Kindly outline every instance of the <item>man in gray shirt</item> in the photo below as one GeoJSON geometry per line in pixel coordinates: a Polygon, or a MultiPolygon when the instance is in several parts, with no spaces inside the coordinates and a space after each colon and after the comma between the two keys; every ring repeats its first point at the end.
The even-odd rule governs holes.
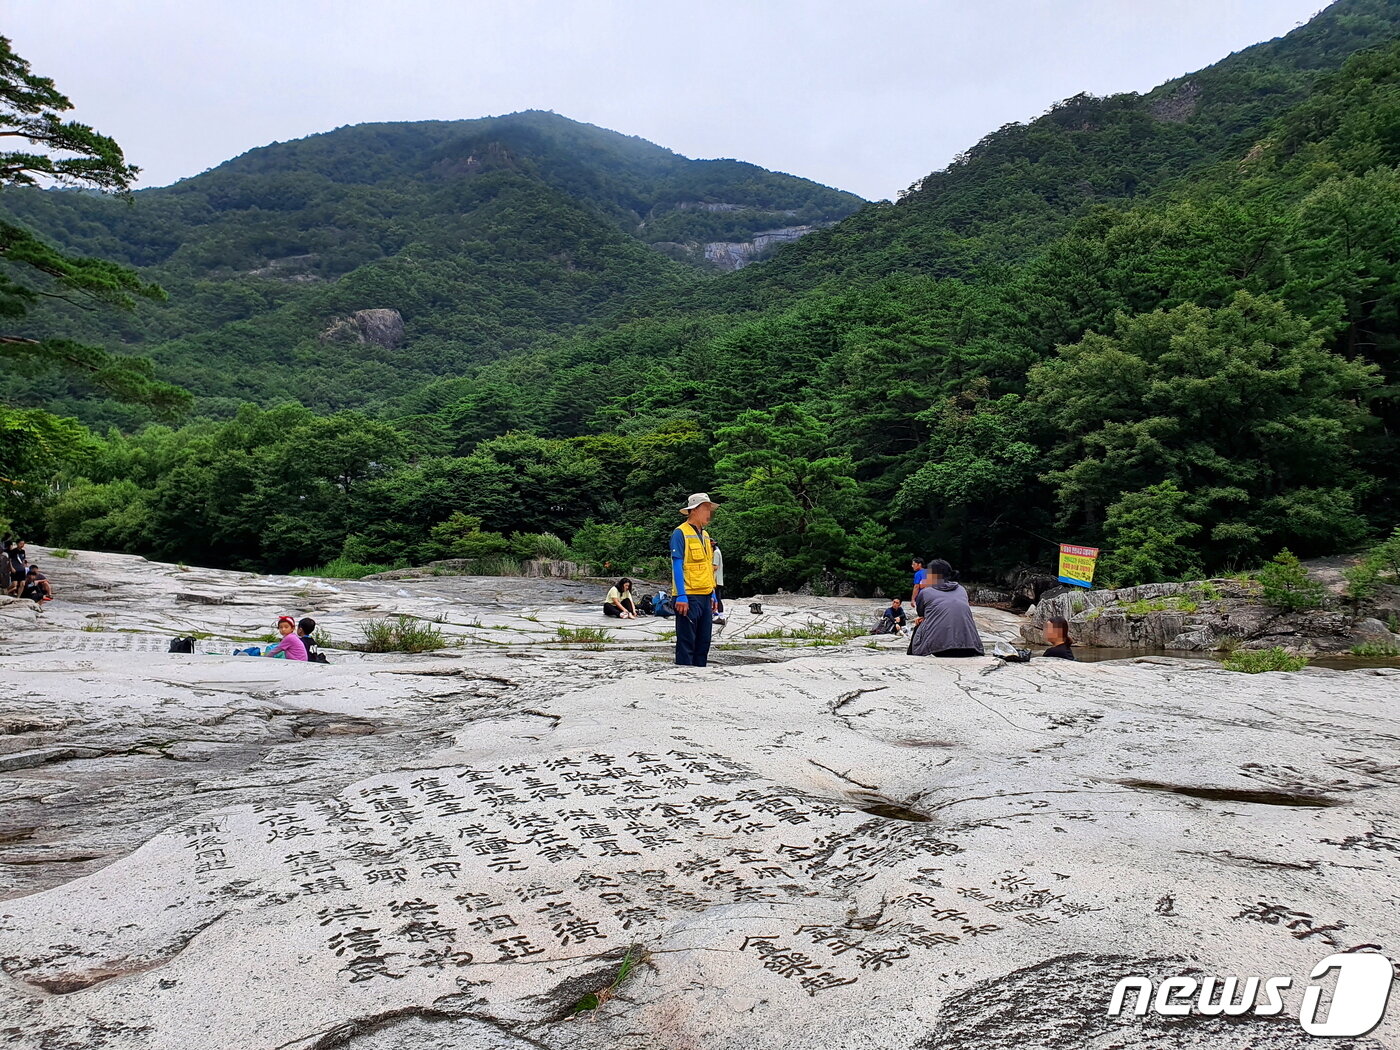
{"type": "Polygon", "coordinates": [[[918,590],[916,600],[918,620],[910,641],[909,654],[919,656],[958,657],[983,655],[983,645],[970,609],[969,599],[966,590],[954,581],[951,566],[943,559],[935,559],[927,564],[928,579],[918,590]]]}
{"type": "Polygon", "coordinates": [[[724,572],[723,557],[719,544],[712,541],[713,553],[713,565],[714,569],[716,606],[714,622],[723,624],[727,618],[724,608],[723,599],[724,572]]]}

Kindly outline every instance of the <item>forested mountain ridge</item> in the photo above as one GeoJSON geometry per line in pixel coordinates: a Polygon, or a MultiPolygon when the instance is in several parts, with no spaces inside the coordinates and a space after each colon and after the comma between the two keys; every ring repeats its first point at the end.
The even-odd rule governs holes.
{"type": "MultiPolygon", "coordinates": [[[[0,206],[63,248],[133,265],[170,291],[170,303],[113,321],[58,310],[63,329],[153,355],[167,377],[197,390],[202,411],[231,412],[242,399],[273,401],[289,396],[323,409],[366,404],[610,313],[642,291],[678,290],[699,279],[705,242],[743,242],[768,229],[826,224],[854,211],[860,198],[734,160],[692,161],[653,144],[540,111],[481,120],[361,125],[261,148],[170,187],[139,191],[129,202],[87,193],[6,190],[0,206]],[[362,309],[396,309],[406,320],[402,340],[394,345],[318,338],[339,319],[362,309]]],[[[113,406],[84,405],[63,381],[49,378],[29,389],[29,400],[79,409],[89,418],[126,418],[113,406]]]]}
{"type": "Polygon", "coordinates": [[[1259,564],[1286,546],[1305,557],[1357,547],[1397,524],[1400,365],[1400,1],[1344,0],[1287,38],[1234,56],[1226,82],[1255,88],[1216,98],[1174,82],[1153,99],[1073,100],[1032,124],[1004,129],[896,205],[873,206],[741,273],[703,280],[694,272],[634,296],[611,323],[529,344],[402,395],[377,418],[246,406],[231,420],[108,438],[67,474],[41,525],[59,540],[207,563],[282,568],[345,557],[378,561],[504,552],[508,533],[556,532],[597,565],[656,554],[685,492],[706,486],[725,503],[715,525],[738,586],[892,586],[909,551],[949,556],[968,573],[990,575],[1016,563],[1048,564],[1055,539],[1105,547],[1102,580],[1122,583],[1187,577],[1259,564]],[[1089,168],[1112,168],[1131,195],[1056,196],[1089,168]]]}
{"type": "Polygon", "coordinates": [[[1039,118],[998,128],[956,158],[951,165],[918,181],[893,205],[872,205],[834,228],[787,247],[761,269],[747,271],[701,293],[763,305],[826,282],[837,284],[907,271],[959,277],[1020,260],[1064,230],[1067,222],[1090,206],[1141,199],[1203,167],[1247,151],[1266,124],[1303,100],[1318,77],[1334,71],[1353,53],[1385,44],[1400,31],[1400,4],[1394,0],[1340,0],[1288,35],[1249,47],[1196,72],[1173,79],[1144,94],[1126,93],[1097,97],[1082,94],[1060,102],[1039,118]]]}

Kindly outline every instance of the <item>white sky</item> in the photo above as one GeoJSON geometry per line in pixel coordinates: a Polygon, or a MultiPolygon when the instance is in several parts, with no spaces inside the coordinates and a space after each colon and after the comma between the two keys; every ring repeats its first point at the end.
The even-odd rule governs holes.
{"type": "Polygon", "coordinates": [[[653,141],[690,157],[733,157],[879,199],[889,198],[1002,124],[1030,119],[1070,94],[1140,91],[1292,29],[1327,4],[1321,0],[662,0],[4,0],[2,32],[38,74],[51,76],[76,105],[72,116],[117,139],[150,187],[195,174],[254,147],[367,121],[473,118],[535,107],[653,141]]]}

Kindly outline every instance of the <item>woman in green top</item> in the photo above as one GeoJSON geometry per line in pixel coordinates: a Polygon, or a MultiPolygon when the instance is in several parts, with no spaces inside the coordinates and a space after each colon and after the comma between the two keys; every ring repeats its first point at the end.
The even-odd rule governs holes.
{"type": "Polygon", "coordinates": [[[632,581],[627,578],[623,578],[609,590],[603,606],[603,611],[606,616],[616,617],[626,619],[632,619],[637,617],[637,611],[632,589],[632,581]]]}

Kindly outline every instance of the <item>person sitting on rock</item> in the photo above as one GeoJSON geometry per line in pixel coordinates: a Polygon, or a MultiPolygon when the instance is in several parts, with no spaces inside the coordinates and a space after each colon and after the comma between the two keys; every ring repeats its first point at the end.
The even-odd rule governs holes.
{"type": "Polygon", "coordinates": [[[1046,620],[1043,631],[1046,642],[1051,646],[1042,654],[1046,657],[1076,660],[1072,647],[1072,640],[1069,636],[1069,625],[1067,619],[1060,617],[1055,617],[1046,620]]]}
{"type": "Polygon", "coordinates": [[[935,559],[926,564],[927,579],[917,592],[916,604],[918,616],[908,652],[911,656],[966,657],[984,655],[981,639],[971,611],[967,591],[955,581],[953,571],[947,560],[935,559]]]}
{"type": "Polygon", "coordinates": [[[604,602],[603,609],[605,616],[626,619],[635,619],[637,615],[637,607],[632,588],[632,581],[627,578],[619,579],[609,591],[604,602]]]}
{"type": "Polygon", "coordinates": [[[883,612],[881,619],[872,632],[874,634],[885,634],[902,635],[907,622],[907,615],[902,605],[902,599],[896,596],[892,598],[890,607],[883,612]]]}
{"type": "Polygon", "coordinates": [[[282,638],[277,645],[264,651],[262,655],[266,657],[281,657],[286,659],[307,662],[307,651],[303,642],[296,632],[296,624],[291,616],[285,615],[278,619],[276,627],[282,638]]]}
{"type": "Polygon", "coordinates": [[[12,564],[8,555],[12,542],[6,538],[3,542],[3,550],[0,550],[0,596],[10,596],[13,588],[12,564]]]}
{"type": "Polygon", "coordinates": [[[52,587],[44,574],[39,571],[39,566],[37,564],[29,566],[24,577],[20,597],[37,602],[52,600],[52,587]]]}
{"type": "Polygon", "coordinates": [[[309,617],[304,617],[298,622],[296,634],[302,641],[309,660],[316,645],[313,637],[317,628],[316,621],[309,617]]]}

